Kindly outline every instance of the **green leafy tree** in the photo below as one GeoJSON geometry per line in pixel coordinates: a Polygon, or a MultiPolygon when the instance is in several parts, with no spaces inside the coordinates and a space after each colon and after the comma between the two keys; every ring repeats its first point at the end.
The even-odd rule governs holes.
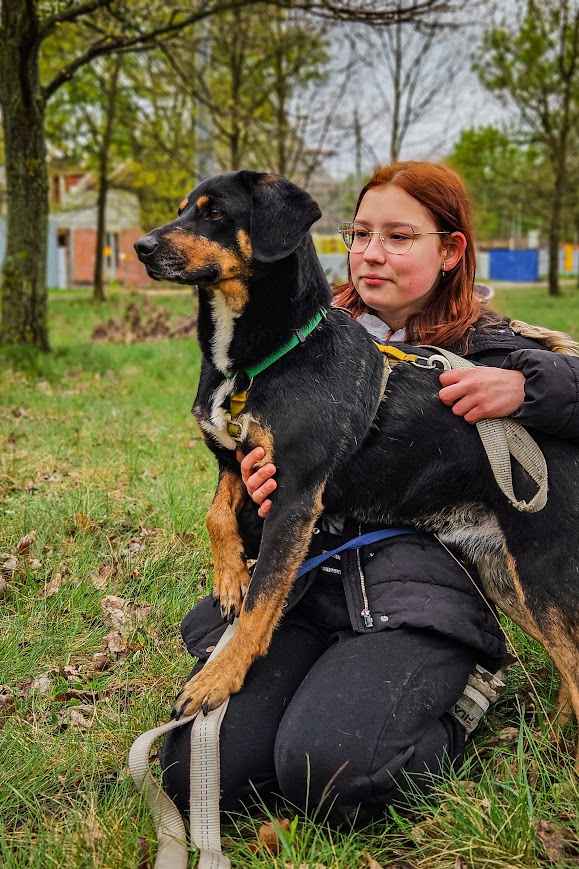
{"type": "Polygon", "coordinates": [[[484,36],[481,54],[476,67],[482,83],[496,95],[516,106],[520,113],[521,127],[530,140],[543,146],[551,168],[552,180],[549,237],[549,294],[559,295],[558,263],[565,192],[568,179],[571,136],[579,124],[579,6],[572,0],[527,0],[519,22],[489,29],[484,36]]]}
{"type": "Polygon", "coordinates": [[[518,144],[505,133],[491,125],[463,131],[446,162],[463,176],[473,200],[477,235],[483,241],[523,235],[531,229],[541,228],[545,220],[545,202],[551,179],[549,169],[545,164],[542,149],[537,146],[518,144]]]}
{"type": "MultiPolygon", "coordinates": [[[[268,8],[262,0],[192,0],[187,6],[172,0],[9,0],[0,5],[0,98],[4,136],[8,201],[6,255],[4,260],[0,328],[0,342],[31,345],[47,350],[49,346],[47,320],[46,267],[48,211],[48,178],[46,162],[45,116],[48,103],[62,86],[97,58],[112,54],[150,49],[220,12],[259,4],[263,10],[268,8]],[[63,54],[60,69],[45,79],[40,74],[41,59],[49,39],[57,39],[70,28],[81,29],[86,41],[77,53],[63,54]]],[[[377,4],[370,0],[336,0],[330,5],[321,0],[271,0],[268,5],[303,9],[333,20],[365,22],[385,26],[399,19],[406,20],[440,15],[442,19],[462,4],[465,0],[413,0],[400,12],[391,3],[377,4]]]]}

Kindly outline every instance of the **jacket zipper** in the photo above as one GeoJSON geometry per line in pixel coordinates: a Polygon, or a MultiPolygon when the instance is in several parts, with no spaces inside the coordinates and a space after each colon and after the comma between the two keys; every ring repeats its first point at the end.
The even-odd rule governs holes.
{"type": "Polygon", "coordinates": [[[361,563],[360,548],[356,548],[356,556],[362,594],[364,607],[360,614],[366,628],[371,628],[375,625],[369,609],[369,604],[366,590],[365,579],[361,563]]]}

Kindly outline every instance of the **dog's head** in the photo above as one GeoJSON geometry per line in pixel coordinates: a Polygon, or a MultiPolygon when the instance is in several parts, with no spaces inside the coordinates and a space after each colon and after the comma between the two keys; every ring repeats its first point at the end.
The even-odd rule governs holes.
{"type": "Polygon", "coordinates": [[[249,295],[248,281],[257,264],[275,263],[294,253],[312,225],[321,215],[318,206],[308,194],[284,178],[263,173],[242,171],[216,176],[203,182],[181,202],[176,220],[150,232],[135,243],[136,251],[151,278],[207,287],[222,291],[229,306],[239,313],[245,308],[249,295]]]}

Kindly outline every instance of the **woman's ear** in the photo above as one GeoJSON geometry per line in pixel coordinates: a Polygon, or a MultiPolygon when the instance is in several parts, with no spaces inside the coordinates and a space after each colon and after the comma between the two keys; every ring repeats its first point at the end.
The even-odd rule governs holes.
{"type": "Polygon", "coordinates": [[[445,236],[441,246],[442,262],[442,270],[448,271],[455,267],[463,257],[466,249],[467,243],[465,235],[461,232],[456,231],[445,236]]]}

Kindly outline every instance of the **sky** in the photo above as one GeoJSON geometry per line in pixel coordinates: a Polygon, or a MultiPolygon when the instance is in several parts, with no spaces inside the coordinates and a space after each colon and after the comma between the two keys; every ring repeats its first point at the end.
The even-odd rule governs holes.
{"type": "MultiPolygon", "coordinates": [[[[401,159],[442,159],[452,148],[462,129],[491,124],[502,126],[514,121],[514,110],[500,103],[483,88],[471,66],[481,35],[480,25],[436,36],[422,65],[424,70],[417,91],[426,94],[428,87],[434,85],[435,95],[420,114],[420,118],[411,128],[401,150],[401,159]]],[[[362,143],[362,172],[367,173],[376,163],[389,161],[389,116],[384,102],[391,88],[384,48],[377,33],[368,33],[368,28],[359,28],[358,32],[338,33],[334,46],[334,87],[338,67],[344,67],[344,39],[357,43],[357,58],[351,76],[351,84],[340,103],[341,108],[335,119],[336,125],[345,131],[336,135],[330,145],[333,154],[326,163],[326,168],[336,179],[350,174],[356,166],[356,144],[352,125],[356,108],[361,121],[362,143]]],[[[420,56],[420,37],[406,33],[410,67],[414,58],[420,56]]]]}

